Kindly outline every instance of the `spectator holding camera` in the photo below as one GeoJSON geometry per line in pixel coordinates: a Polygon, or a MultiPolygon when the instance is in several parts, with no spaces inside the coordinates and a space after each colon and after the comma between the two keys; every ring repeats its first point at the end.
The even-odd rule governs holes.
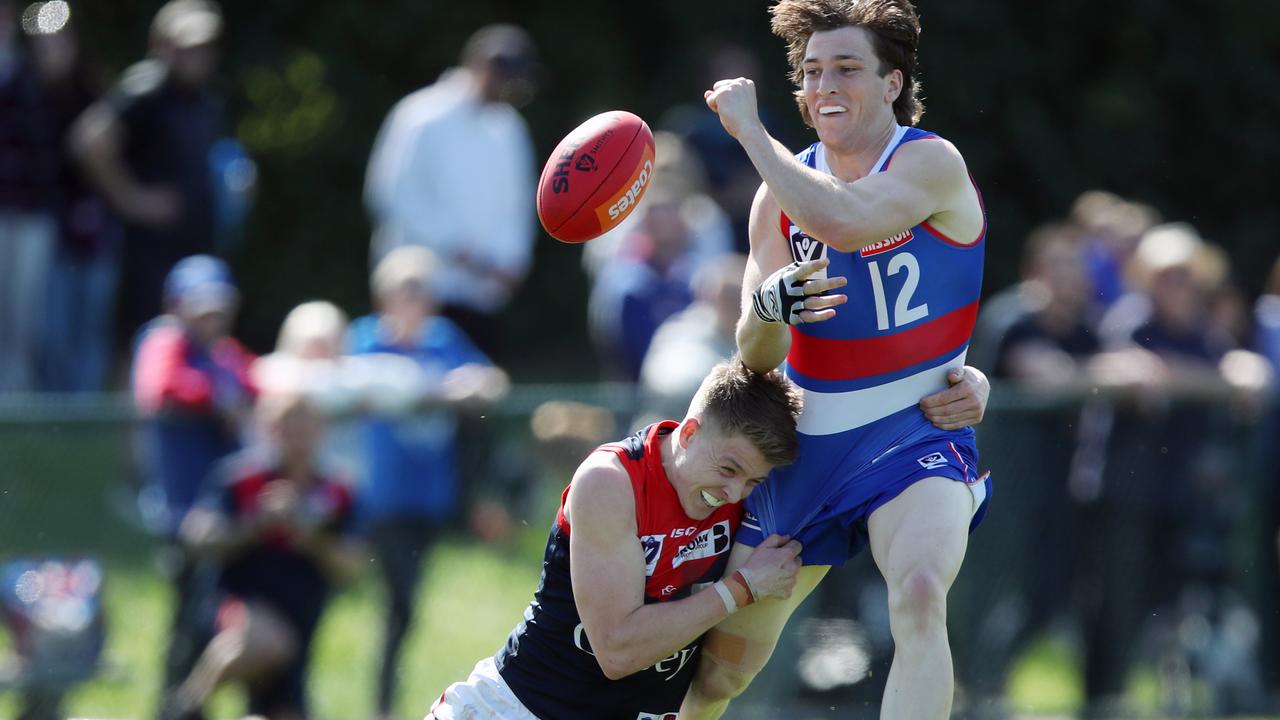
{"type": "Polygon", "coordinates": [[[201,504],[184,519],[180,536],[192,553],[219,565],[215,618],[211,618],[213,636],[170,703],[178,716],[196,711],[216,688],[225,683],[243,683],[248,693],[248,712],[280,720],[306,717],[304,675],[310,643],[334,585],[356,577],[367,558],[361,542],[353,535],[354,500],[348,487],[326,476],[314,461],[324,427],[319,415],[299,393],[265,395],[256,408],[265,443],[228,460],[219,479],[201,504]]]}

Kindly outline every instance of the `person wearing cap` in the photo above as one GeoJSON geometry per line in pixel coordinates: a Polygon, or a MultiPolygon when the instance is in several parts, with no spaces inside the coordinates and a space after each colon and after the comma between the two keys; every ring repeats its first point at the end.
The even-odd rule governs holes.
{"type": "Polygon", "coordinates": [[[352,358],[380,366],[392,393],[400,397],[399,410],[365,392],[368,411],[359,429],[365,475],[360,488],[358,507],[377,560],[377,568],[387,585],[387,604],[377,699],[379,717],[390,717],[395,694],[398,653],[412,617],[414,598],[426,550],[442,528],[458,520],[461,490],[457,468],[458,408],[496,400],[508,387],[507,375],[490,361],[451,320],[437,314],[431,281],[440,269],[435,255],[423,247],[410,246],[394,249],[376,266],[371,282],[377,314],[355,319],[350,328],[348,343],[352,358]],[[399,391],[394,390],[395,361],[409,359],[415,367],[399,391]]]}
{"type": "Polygon", "coordinates": [[[220,7],[209,0],[170,0],[153,17],[148,58],[125,70],[112,92],[88,108],[77,120],[71,131],[71,149],[95,189],[100,191],[125,228],[120,287],[119,327],[126,336],[159,312],[158,301],[164,275],[181,257],[214,251],[216,227],[214,190],[211,178],[210,151],[224,133],[221,102],[209,88],[220,58],[217,45],[223,25],[220,7]]]}
{"type": "Polygon", "coordinates": [[[177,599],[166,665],[166,686],[170,691],[189,671],[201,643],[193,630],[201,594],[196,564],[176,543],[177,529],[202,492],[203,486],[219,461],[240,449],[255,392],[249,373],[254,357],[229,334],[239,302],[239,293],[224,262],[208,255],[197,255],[180,260],[164,280],[163,299],[167,312],[147,325],[139,335],[132,371],[133,396],[140,422],[139,462],[144,478],[140,505],[147,523],[164,540],[177,599]]]}
{"type": "Polygon", "coordinates": [[[488,25],[472,35],[462,51],[460,66],[446,71],[436,83],[412,93],[396,104],[383,123],[369,159],[365,186],[365,203],[375,226],[371,252],[374,264],[397,246],[418,245],[432,249],[450,269],[434,279],[432,291],[442,304],[442,313],[457,323],[487,353],[501,357],[499,315],[528,271],[534,231],[535,166],[531,136],[518,108],[531,98],[537,64],[534,45],[526,31],[511,25],[488,25]]]}

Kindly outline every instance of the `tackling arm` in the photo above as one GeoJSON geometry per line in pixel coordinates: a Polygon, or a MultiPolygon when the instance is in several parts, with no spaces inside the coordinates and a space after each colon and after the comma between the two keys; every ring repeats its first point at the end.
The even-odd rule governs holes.
{"type": "MultiPolygon", "coordinates": [[[[715,588],[706,588],[682,600],[651,604],[644,604],[645,564],[643,551],[638,541],[633,490],[627,473],[616,459],[596,452],[577,470],[564,509],[571,522],[570,545],[571,571],[575,600],[594,654],[605,676],[617,680],[647,667],[672,654],[729,615],[728,609],[715,588]]],[[[746,592],[735,583],[726,583],[741,606],[749,602],[746,592]]]]}

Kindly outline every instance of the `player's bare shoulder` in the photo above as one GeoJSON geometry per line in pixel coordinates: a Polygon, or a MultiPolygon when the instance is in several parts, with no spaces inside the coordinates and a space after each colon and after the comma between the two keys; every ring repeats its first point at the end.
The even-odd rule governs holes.
{"type": "Polygon", "coordinates": [[[982,237],[985,226],[985,215],[979,195],[967,165],[960,151],[949,141],[937,136],[902,144],[887,171],[903,173],[927,187],[928,191],[936,200],[936,209],[928,220],[931,225],[960,244],[974,244],[982,237]]]}
{"type": "Polygon", "coordinates": [[[616,454],[604,450],[591,453],[579,466],[572,479],[565,505],[565,513],[571,524],[576,525],[574,515],[591,515],[594,520],[605,516],[611,519],[629,517],[634,521],[635,500],[629,474],[616,454]]]}

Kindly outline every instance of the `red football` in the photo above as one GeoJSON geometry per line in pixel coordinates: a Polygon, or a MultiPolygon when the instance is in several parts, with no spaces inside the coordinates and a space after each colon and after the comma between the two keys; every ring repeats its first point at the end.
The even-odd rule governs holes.
{"type": "Polygon", "coordinates": [[[655,148],[653,136],[647,124],[636,115],[623,111],[611,111],[594,116],[568,134],[554,150],[543,169],[538,188],[537,211],[542,225],[551,236],[566,243],[581,243],[599,236],[614,227],[633,210],[644,194],[653,175],[655,148]]]}

